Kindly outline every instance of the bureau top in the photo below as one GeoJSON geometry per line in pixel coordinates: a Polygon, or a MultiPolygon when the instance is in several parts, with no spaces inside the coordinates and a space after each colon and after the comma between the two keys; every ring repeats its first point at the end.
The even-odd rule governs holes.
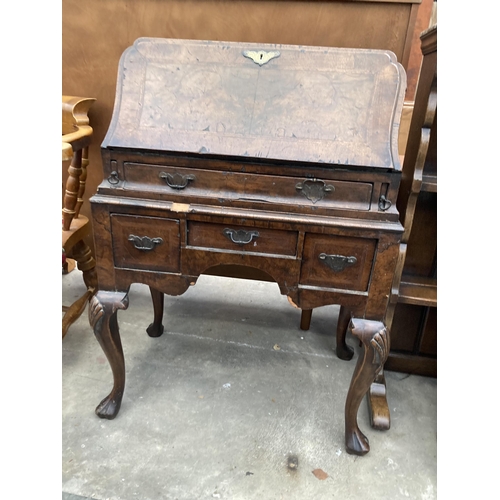
{"type": "Polygon", "coordinates": [[[406,74],[391,51],[265,44],[144,38],[140,38],[123,53],[120,61],[113,117],[102,147],[162,151],[176,153],[269,160],[275,162],[308,162],[401,170],[397,149],[400,118],[406,86],[406,74]]]}

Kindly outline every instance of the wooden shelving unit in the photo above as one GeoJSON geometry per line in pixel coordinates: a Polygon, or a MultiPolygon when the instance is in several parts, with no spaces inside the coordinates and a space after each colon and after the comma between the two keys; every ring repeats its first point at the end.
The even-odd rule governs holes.
{"type": "Polygon", "coordinates": [[[422,181],[422,185],[421,190],[425,192],[430,192],[437,193],[437,176],[435,175],[430,174],[428,175],[423,175],[422,181]]]}
{"type": "Polygon", "coordinates": [[[398,195],[397,206],[404,229],[397,269],[393,283],[385,324],[390,329],[391,349],[384,367],[370,388],[367,399],[371,426],[384,431],[390,427],[390,413],[387,401],[384,370],[436,377],[437,373],[437,24],[421,34],[422,62],[403,161],[401,185],[398,195]]]}
{"type": "Polygon", "coordinates": [[[400,303],[420,306],[437,307],[437,280],[434,278],[430,278],[419,276],[402,276],[399,292],[398,301],[400,303]]]}
{"type": "Polygon", "coordinates": [[[421,34],[421,47],[423,58],[416,93],[414,106],[403,163],[402,180],[397,205],[402,223],[405,229],[402,241],[398,275],[392,290],[391,303],[386,322],[391,331],[391,351],[384,368],[388,370],[431,376],[437,376],[437,153],[437,24],[421,34]]]}

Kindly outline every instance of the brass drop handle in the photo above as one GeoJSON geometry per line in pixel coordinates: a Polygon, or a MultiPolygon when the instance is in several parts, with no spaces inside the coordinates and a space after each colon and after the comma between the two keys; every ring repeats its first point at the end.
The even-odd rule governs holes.
{"type": "Polygon", "coordinates": [[[250,243],[253,239],[259,237],[259,232],[254,230],[248,231],[240,229],[241,230],[236,230],[228,228],[223,230],[223,234],[231,241],[236,244],[243,245],[250,243]]]}
{"type": "Polygon", "coordinates": [[[150,251],[154,249],[159,244],[163,243],[163,239],[159,237],[151,238],[147,236],[142,237],[130,234],[128,240],[132,242],[135,248],[141,251],[150,251]]]}
{"type": "Polygon", "coordinates": [[[352,256],[334,255],[330,255],[323,253],[319,254],[319,259],[326,265],[335,272],[339,272],[343,271],[346,267],[354,265],[357,261],[356,257],[352,256]]]}
{"type": "Polygon", "coordinates": [[[195,176],[191,174],[185,175],[178,173],[171,174],[169,173],[161,172],[159,175],[160,178],[165,181],[168,186],[173,189],[180,190],[185,189],[189,183],[195,180],[195,176]]]}

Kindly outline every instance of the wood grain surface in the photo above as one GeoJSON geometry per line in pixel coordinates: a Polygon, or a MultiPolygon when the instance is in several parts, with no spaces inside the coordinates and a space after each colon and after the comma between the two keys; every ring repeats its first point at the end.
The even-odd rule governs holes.
{"type": "Polygon", "coordinates": [[[173,39],[141,38],[125,51],[120,62],[114,111],[110,128],[103,142],[102,147],[169,151],[220,156],[319,163],[330,165],[346,164],[367,167],[400,169],[397,143],[400,118],[406,86],[406,74],[393,53],[389,51],[339,49],[324,47],[305,48],[287,45],[190,41],[173,39]],[[249,51],[278,55],[261,66],[243,55],[249,51]]]}

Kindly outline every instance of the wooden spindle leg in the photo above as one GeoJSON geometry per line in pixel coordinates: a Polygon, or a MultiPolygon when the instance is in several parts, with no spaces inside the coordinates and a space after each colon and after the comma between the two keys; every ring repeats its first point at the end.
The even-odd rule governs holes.
{"type": "Polygon", "coordinates": [[[360,340],[362,348],[352,378],[346,401],[345,412],[345,433],[346,451],[351,454],[362,455],[366,454],[370,450],[368,439],[360,430],[357,423],[357,415],[361,401],[368,391],[375,378],[382,369],[388,355],[390,347],[390,341],[388,332],[382,322],[362,319],[352,318],[349,327],[356,338],[360,340]]]}
{"type": "Polygon", "coordinates": [[[164,308],[164,294],[161,292],[149,286],[152,299],[154,312],[154,316],[153,323],[150,324],[147,329],[147,334],[151,337],[159,337],[163,334],[164,330],[162,323],[164,308]]]}
{"type": "Polygon", "coordinates": [[[87,287],[87,291],[78,301],[74,302],[66,312],[62,321],[62,338],[64,338],[69,328],[81,315],[85,309],[87,303],[97,290],[97,276],[95,268],[96,264],[91,251],[87,244],[82,240],[74,245],[71,251],[71,258],[76,260],[78,268],[82,273],[83,279],[87,287]]]}
{"type": "Polygon", "coordinates": [[[354,354],[354,350],[346,343],[346,339],[347,331],[351,318],[351,312],[347,307],[341,306],[340,308],[338,321],[337,325],[336,340],[336,353],[339,358],[345,360],[351,360],[354,354]]]}
{"type": "Polygon", "coordinates": [[[62,338],[63,340],[69,328],[83,313],[88,302],[94,293],[94,289],[90,289],[70,306],[64,315],[62,321],[62,338]]]}
{"type": "Polygon", "coordinates": [[[75,213],[74,217],[78,218],[83,201],[83,197],[85,192],[87,175],[87,168],[89,163],[88,156],[88,147],[84,147],[82,151],[81,169],[81,173],[79,177],[79,188],[77,196],[77,201],[75,207],[75,213]]]}
{"type": "Polygon", "coordinates": [[[64,204],[62,212],[63,220],[63,227],[62,229],[66,231],[70,229],[71,222],[75,215],[75,209],[78,196],[78,192],[80,188],[80,176],[82,172],[82,150],[77,150],[74,154],[69,168],[68,170],[69,176],[67,181],[63,204],[64,204]]]}
{"type": "Polygon", "coordinates": [[[100,402],[95,411],[97,415],[101,418],[111,419],[115,418],[119,411],[124,391],[125,383],[125,368],[123,352],[118,326],[117,315],[118,309],[126,309],[128,306],[128,297],[127,293],[117,292],[99,291],[90,301],[89,314],[89,321],[94,330],[94,334],[106,356],[110,365],[113,376],[113,387],[109,395],[100,402]]]}
{"type": "Polygon", "coordinates": [[[97,290],[97,276],[95,268],[96,263],[89,246],[82,240],[81,240],[73,246],[71,253],[72,258],[76,260],[78,269],[82,272],[83,279],[88,289],[92,289],[97,290]]]}

